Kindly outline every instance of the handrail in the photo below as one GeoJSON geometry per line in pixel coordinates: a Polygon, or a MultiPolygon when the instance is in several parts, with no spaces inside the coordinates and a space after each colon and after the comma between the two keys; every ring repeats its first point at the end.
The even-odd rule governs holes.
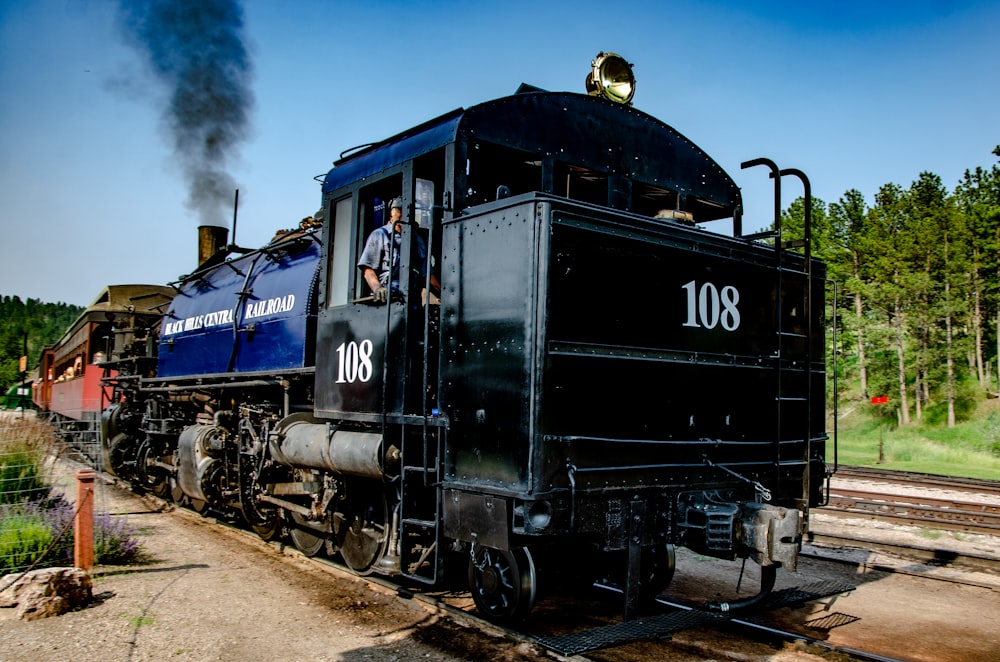
{"type": "MultiPolygon", "coordinates": [[[[813,321],[812,314],[812,271],[811,248],[811,208],[812,204],[811,187],[808,177],[800,170],[793,168],[780,170],[780,175],[792,175],[798,177],[803,184],[804,210],[804,226],[803,230],[805,269],[806,279],[804,295],[804,313],[806,321],[805,366],[804,365],[806,388],[806,411],[805,422],[807,439],[811,438],[812,426],[812,332],[813,321]]],[[[808,501],[811,490],[811,463],[812,451],[811,442],[806,445],[805,454],[806,470],[803,475],[803,495],[808,501]]]]}
{"type": "MultiPolygon", "coordinates": [[[[765,158],[759,158],[741,163],[742,169],[763,165],[768,167],[770,171],[770,176],[774,181],[774,219],[773,224],[775,236],[774,240],[776,277],[775,288],[775,317],[774,322],[776,334],[776,341],[775,353],[777,360],[775,409],[776,407],[776,429],[774,448],[774,457],[776,467],[781,465],[782,407],[781,393],[782,389],[782,374],[781,359],[783,351],[782,334],[783,306],[782,292],[783,288],[782,275],[781,193],[781,171],[773,160],[765,158]]],[[[776,484],[780,484],[781,478],[779,471],[774,477],[776,484]]]]}

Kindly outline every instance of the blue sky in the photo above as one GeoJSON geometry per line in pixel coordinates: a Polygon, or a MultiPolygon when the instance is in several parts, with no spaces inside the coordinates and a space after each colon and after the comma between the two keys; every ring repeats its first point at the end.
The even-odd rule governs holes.
{"type": "MultiPolygon", "coordinates": [[[[248,0],[245,5],[245,31],[254,67],[252,130],[228,168],[241,192],[236,242],[255,247],[319,209],[319,176],[346,148],[380,139],[440,114],[513,92],[522,81],[545,89],[581,91],[590,62],[599,50],[618,52],[632,62],[638,83],[634,105],[668,123],[714,157],[744,191],[747,232],[770,223],[772,185],[764,169],[739,170],[741,161],[763,156],[808,174],[815,196],[831,203],[854,187],[871,203],[878,187],[891,182],[907,187],[923,171],[935,172],[953,189],[966,169],[993,164],[992,148],[1000,143],[1000,2],[968,1],[704,2],[659,0],[491,2],[369,0],[365,2],[248,0]]],[[[120,33],[111,0],[0,0],[0,293],[86,305],[109,283],[168,282],[195,268],[197,216],[185,206],[185,185],[160,118],[164,94],[120,33]]],[[[802,192],[793,178],[785,183],[785,205],[802,192]]]]}

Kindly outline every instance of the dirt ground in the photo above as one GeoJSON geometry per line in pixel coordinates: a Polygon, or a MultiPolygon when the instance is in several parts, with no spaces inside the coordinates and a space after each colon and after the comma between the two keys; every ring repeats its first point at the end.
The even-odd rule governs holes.
{"type": "Polygon", "coordinates": [[[106,484],[98,489],[97,508],[127,515],[149,557],[149,563],[126,567],[98,566],[91,572],[95,601],[89,608],[32,623],[14,619],[13,609],[0,609],[0,660],[34,662],[45,660],[217,660],[222,661],[273,660],[347,661],[380,660],[443,662],[474,659],[531,660],[534,653],[498,636],[469,631],[416,601],[399,599],[394,592],[379,589],[336,570],[319,569],[292,550],[284,551],[240,532],[231,532],[209,520],[184,511],[160,512],[153,502],[106,484]]]}
{"type": "MultiPolygon", "coordinates": [[[[885,555],[867,554],[861,565],[838,565],[801,557],[797,572],[779,571],[776,588],[807,585],[824,580],[840,580],[856,587],[851,592],[811,603],[802,608],[774,610],[752,620],[804,634],[836,647],[874,653],[889,659],[918,662],[988,662],[1000,660],[1000,577],[951,568],[929,567],[902,559],[891,559],[885,555]],[[959,585],[942,579],[969,581],[959,585]]],[[[732,578],[739,570],[735,566],[725,573],[724,564],[712,563],[710,568],[698,569],[694,575],[682,574],[681,558],[678,563],[678,577],[670,588],[670,592],[691,593],[718,590],[722,596],[732,593],[732,578]]],[[[756,572],[748,572],[748,581],[752,587],[756,572]]]]}
{"type": "MultiPolygon", "coordinates": [[[[0,609],[0,660],[21,661],[56,660],[328,660],[347,661],[374,660],[423,661],[496,660],[515,662],[558,659],[554,655],[490,629],[481,629],[448,616],[426,601],[401,599],[395,592],[301,558],[295,550],[284,550],[185,511],[161,512],[154,503],[107,484],[99,491],[97,508],[126,515],[151,559],[145,565],[97,568],[93,571],[95,602],[88,609],[29,623],[14,619],[11,609],[0,609]]],[[[1000,659],[1000,586],[955,585],[914,575],[878,572],[874,561],[868,569],[803,561],[797,573],[779,572],[779,588],[836,577],[858,585],[856,591],[797,610],[778,611],[778,620],[838,646],[852,647],[903,660],[967,661],[1000,659]],[[830,628],[803,627],[825,619],[830,628]]],[[[654,642],[600,652],[593,657],[604,660],[722,660],[802,662],[837,658],[798,647],[749,644],[732,633],[681,632],[668,643],[654,642]]],[[[738,565],[717,562],[680,551],[673,590],[679,595],[732,596],[738,565]]],[[[563,612],[561,618],[578,618],[561,604],[540,604],[539,617],[563,612]]],[[[756,590],[754,573],[748,568],[743,595],[756,590]]]]}

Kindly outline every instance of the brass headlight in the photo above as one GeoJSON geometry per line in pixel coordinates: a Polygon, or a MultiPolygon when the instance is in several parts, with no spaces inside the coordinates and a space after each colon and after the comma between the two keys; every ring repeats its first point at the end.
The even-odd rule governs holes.
{"type": "Polygon", "coordinates": [[[586,89],[589,95],[601,96],[616,103],[629,104],[634,96],[635,82],[631,64],[618,54],[600,52],[592,62],[592,70],[586,80],[586,89]]]}

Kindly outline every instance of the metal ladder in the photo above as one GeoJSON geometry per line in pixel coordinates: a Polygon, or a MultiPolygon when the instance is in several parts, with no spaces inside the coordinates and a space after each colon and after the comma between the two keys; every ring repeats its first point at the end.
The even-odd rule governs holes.
{"type": "Polygon", "coordinates": [[[425,584],[434,584],[440,573],[441,548],[439,523],[441,518],[440,492],[437,487],[440,482],[441,452],[444,443],[445,427],[423,425],[419,432],[411,428],[403,437],[401,454],[403,461],[400,472],[400,504],[399,523],[400,569],[404,576],[425,584]]]}
{"type": "Polygon", "coordinates": [[[810,181],[800,169],[780,169],[771,159],[759,158],[740,164],[743,169],[763,165],[770,169],[770,176],[774,181],[774,231],[743,237],[751,240],[768,236],[773,237],[775,250],[776,338],[775,344],[776,388],[775,478],[778,485],[781,481],[781,442],[785,435],[783,409],[787,406],[804,408],[803,454],[802,495],[808,501],[811,492],[810,471],[812,456],[812,322],[812,306],[811,211],[812,199],[810,181]],[[786,243],[782,241],[781,220],[781,176],[792,175],[801,179],[804,190],[804,216],[803,239],[786,243]],[[785,329],[784,303],[784,280],[786,274],[805,274],[802,302],[805,327],[804,333],[785,329]],[[804,343],[804,359],[801,367],[788,364],[785,359],[786,341],[799,340],[804,343]],[[785,375],[792,372],[800,373],[805,385],[805,396],[790,396],[785,394],[786,382],[785,375]],[[785,248],[804,247],[804,269],[793,268],[785,265],[783,258],[785,248]]]}

